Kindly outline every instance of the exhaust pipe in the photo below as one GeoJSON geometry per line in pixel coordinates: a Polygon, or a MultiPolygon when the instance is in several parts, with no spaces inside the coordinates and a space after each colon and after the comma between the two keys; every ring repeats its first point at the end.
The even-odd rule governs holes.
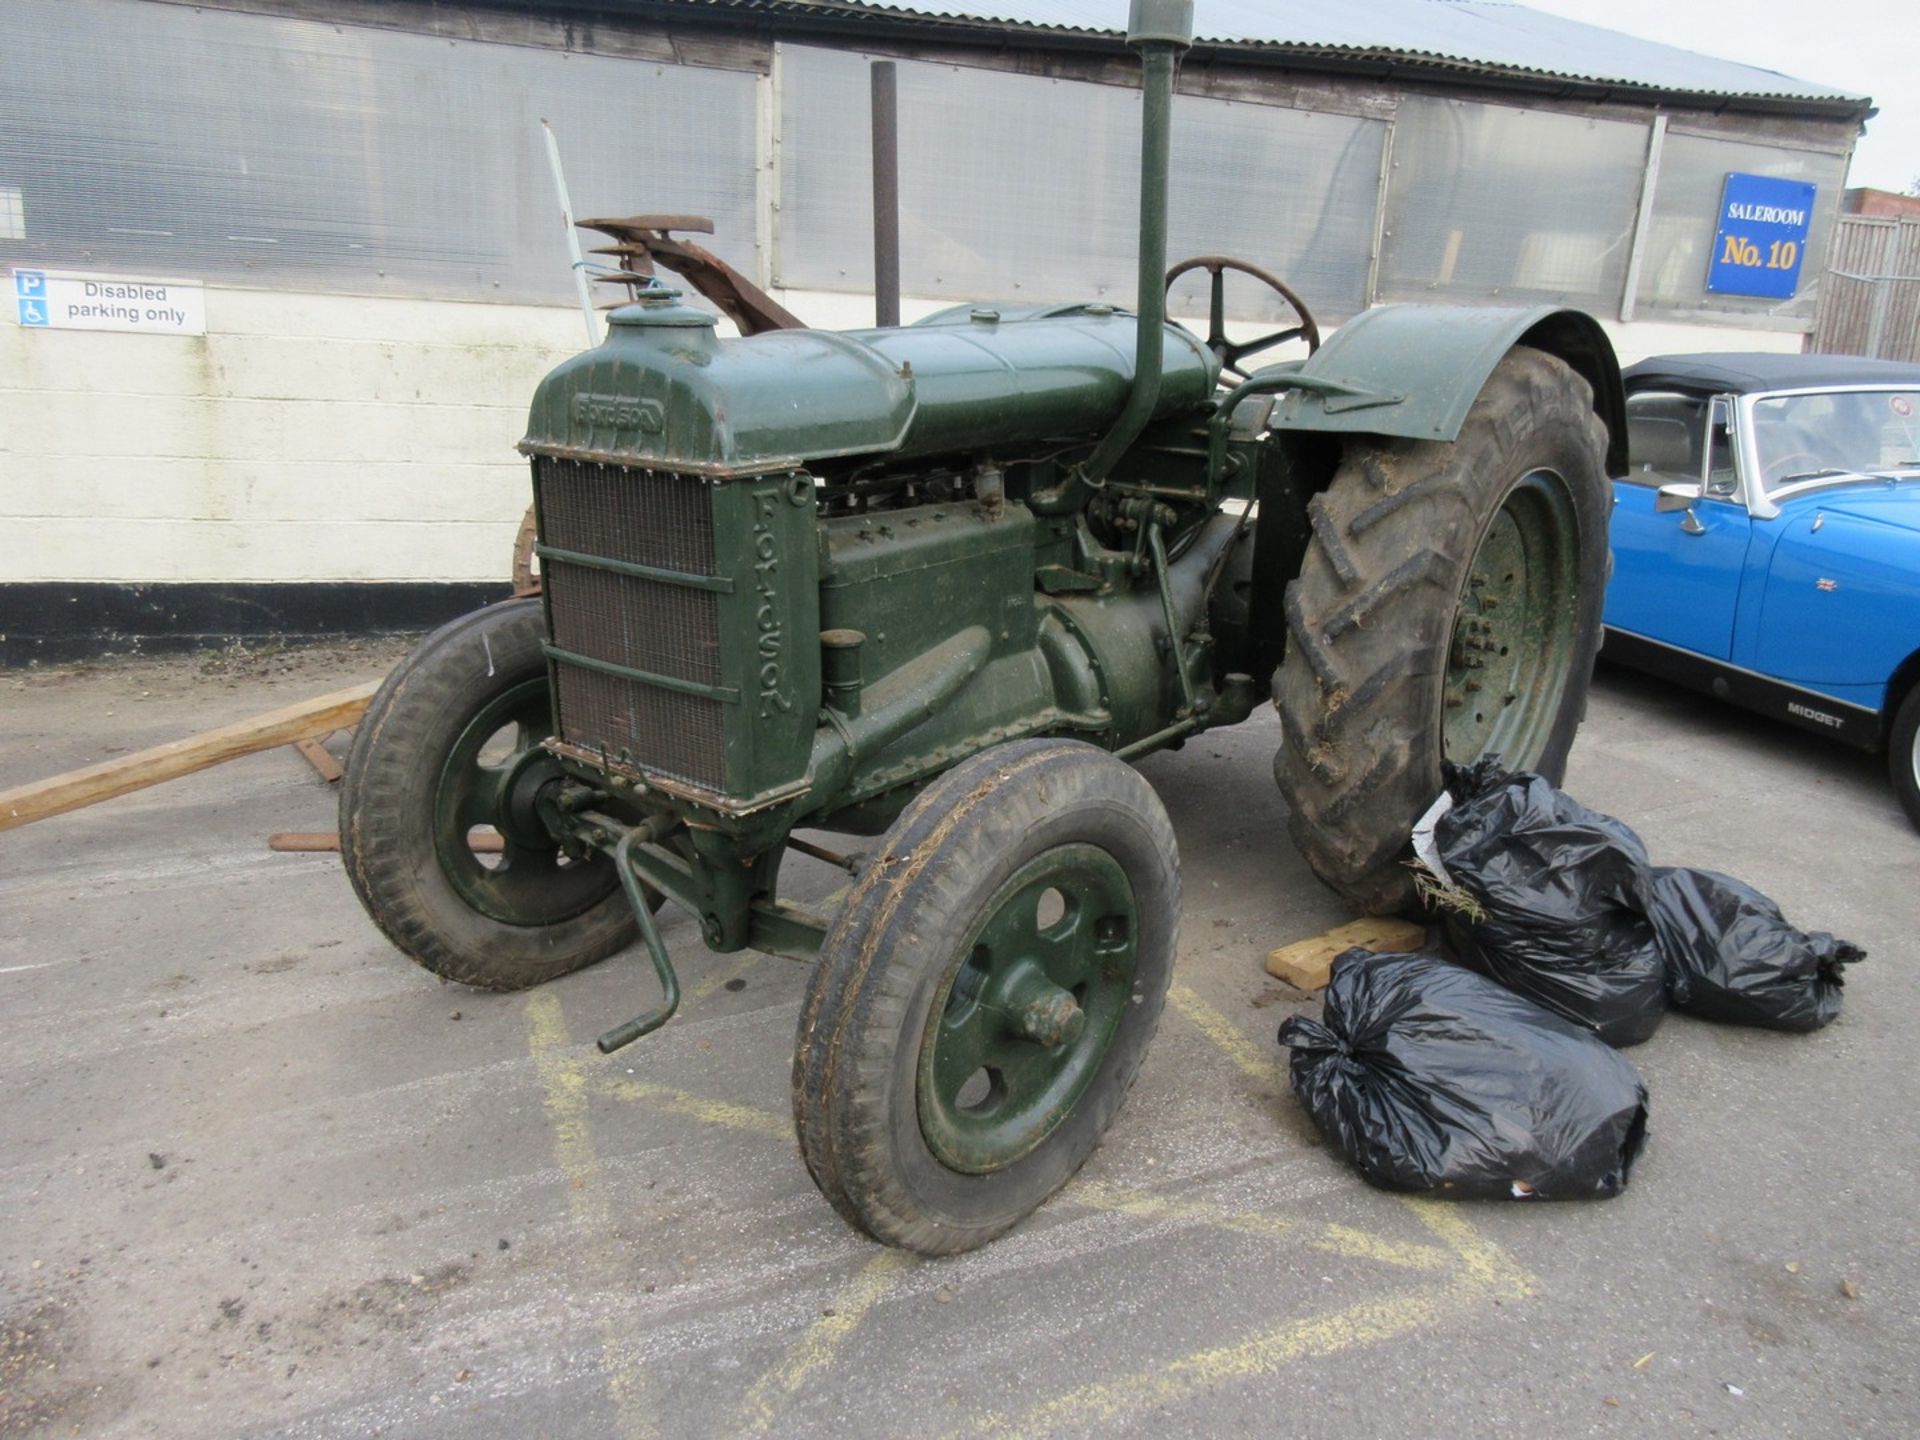
{"type": "Polygon", "coordinates": [[[1122,413],[1084,465],[1084,476],[1096,485],[1103,481],[1150,421],[1159,397],[1163,370],[1168,191],[1172,105],[1175,73],[1181,56],[1192,44],[1194,0],[1131,0],[1127,44],[1140,52],[1143,69],[1143,118],[1137,294],[1137,341],[1133,385],[1122,413]]]}
{"type": "Polygon", "coordinates": [[[885,60],[870,64],[871,100],[876,328],[900,326],[900,262],[899,239],[897,80],[895,61],[885,60]]]}

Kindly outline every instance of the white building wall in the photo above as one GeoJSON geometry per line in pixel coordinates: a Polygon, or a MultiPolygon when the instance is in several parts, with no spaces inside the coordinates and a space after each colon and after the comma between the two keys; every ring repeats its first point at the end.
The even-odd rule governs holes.
{"type": "MultiPolygon", "coordinates": [[[[562,308],[208,288],[205,337],[25,329],[0,324],[0,527],[0,582],[505,581],[512,541],[529,499],[526,464],[514,451],[533,389],[545,372],[584,343],[580,313],[562,308]]],[[[1699,350],[1799,350],[1796,333],[1658,323],[1608,326],[1624,364],[1651,354],[1699,350]]],[[[836,329],[871,325],[870,296],[783,291],[781,301],[810,323],[836,329]]],[[[909,321],[948,302],[907,300],[902,307],[909,321]]]]}
{"type": "Polygon", "coordinates": [[[578,314],[544,308],[208,289],[205,337],[0,328],[1,515],[17,543],[0,550],[0,580],[112,581],[461,580],[505,578],[514,522],[525,507],[525,467],[513,451],[535,381],[582,341],[578,314]]]}

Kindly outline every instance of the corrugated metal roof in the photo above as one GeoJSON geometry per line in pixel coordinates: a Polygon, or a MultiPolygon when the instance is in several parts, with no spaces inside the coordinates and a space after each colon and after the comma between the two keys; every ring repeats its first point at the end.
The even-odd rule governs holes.
{"type": "MultiPolygon", "coordinates": [[[[1510,0],[1196,0],[1196,41],[1225,48],[1275,48],[1331,58],[1476,69],[1704,97],[1788,100],[1867,107],[1866,97],[1533,10],[1510,0]]],[[[779,11],[1017,27],[1084,36],[1119,36],[1124,32],[1127,0],[988,0],[963,8],[928,0],[708,0],[717,5],[779,11]]]]}

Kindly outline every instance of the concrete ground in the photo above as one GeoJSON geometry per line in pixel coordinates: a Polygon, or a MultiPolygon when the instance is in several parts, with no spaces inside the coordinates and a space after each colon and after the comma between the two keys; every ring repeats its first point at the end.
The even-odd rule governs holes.
{"type": "MultiPolygon", "coordinates": [[[[365,920],[333,856],[268,853],[269,831],[331,829],[333,794],[285,749],[0,837],[0,1436],[553,1437],[1051,1434],[1568,1435],[1910,1436],[1920,1431],[1915,1016],[1920,852],[1874,761],[1628,675],[1603,671],[1568,788],[1640,828],[1658,860],[1726,868],[1770,892],[1801,925],[1836,930],[1868,947],[1838,1024],[1810,1038],[1720,1028],[1677,1016],[1631,1056],[1653,1091],[1652,1140],[1627,1194],[1609,1203],[1545,1205],[1413,1203],[1371,1190],[1320,1144],[1284,1085],[1275,1025],[1316,1004],[1263,975],[1264,952],[1347,919],[1291,851],[1267,768],[1276,737],[1270,716],[1145,762],[1178,830],[1187,892],[1177,989],[1132,1099],[1082,1175],[1019,1231],[974,1255],[932,1263],[884,1252],[846,1229],[811,1187],[789,1134],[788,1067],[803,968],[780,959],[710,955],[684,919],[666,927],[690,997],[669,1029],[608,1060],[589,1039],[651,1002],[643,964],[628,955],[534,993],[501,998],[446,987],[400,958],[365,920]]],[[[379,674],[396,653],[379,646],[274,659],[181,660],[0,677],[0,788],[379,674]]],[[[797,869],[801,890],[823,893],[830,871],[797,869]]]]}

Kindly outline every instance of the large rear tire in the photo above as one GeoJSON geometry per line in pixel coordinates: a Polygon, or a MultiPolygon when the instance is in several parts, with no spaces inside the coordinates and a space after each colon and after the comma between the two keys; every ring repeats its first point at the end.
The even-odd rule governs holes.
{"type": "Polygon", "coordinates": [[[1288,646],[1272,687],[1284,737],[1274,765],[1295,843],[1318,875],[1363,914],[1407,910],[1415,899],[1408,857],[1410,826],[1438,794],[1442,759],[1467,762],[1488,753],[1559,782],[1584,708],[1601,632],[1611,495],[1605,468],[1606,437],[1586,381],[1555,356],[1517,347],[1494,369],[1453,444],[1384,439],[1351,442],[1332,483],[1307,506],[1313,533],[1299,575],[1287,587],[1288,646]]]}
{"type": "Polygon", "coordinates": [[[1175,954],[1180,892],[1175,840],[1162,805],[1137,771],[1091,745],[1038,739],[994,747],[938,777],[896,820],[845,902],[823,946],[800,1016],[793,1075],[795,1125],[806,1166],[825,1196],[848,1222],[882,1242],[935,1256],[975,1248],[1018,1223],[1070,1179],[1104,1134],[1133,1082],[1161,1012],[1175,954]]]}
{"type": "Polygon", "coordinates": [[[554,842],[539,818],[537,795],[561,773],[539,744],[553,732],[540,602],[518,599],[487,607],[450,623],[426,638],[383,683],[357,729],[340,795],[341,854],[350,882],[375,924],[403,952],[440,977],[487,990],[519,990],[579,969],[630,944],[637,927],[610,860],[603,855],[570,855],[554,842]],[[498,835],[498,853],[477,853],[471,840],[488,831],[498,835]]]}

